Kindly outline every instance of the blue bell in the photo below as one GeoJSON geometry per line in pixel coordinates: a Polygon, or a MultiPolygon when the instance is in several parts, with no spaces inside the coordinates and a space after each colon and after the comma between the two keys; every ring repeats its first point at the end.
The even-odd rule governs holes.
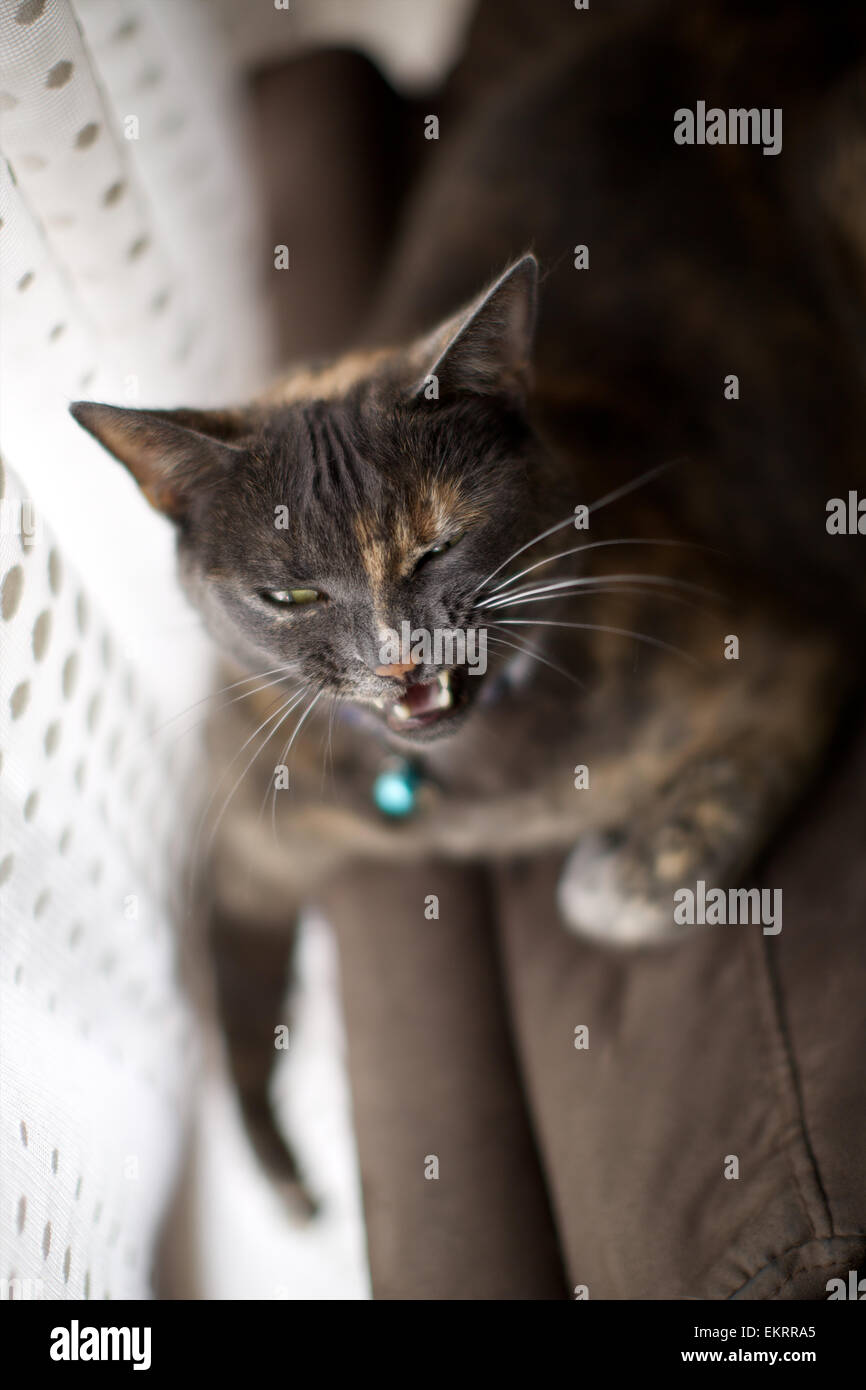
{"type": "Polygon", "coordinates": [[[378,776],[373,784],[372,795],[375,805],[384,815],[394,818],[401,818],[411,814],[415,808],[418,780],[418,775],[410,763],[401,759],[388,765],[378,776]]]}

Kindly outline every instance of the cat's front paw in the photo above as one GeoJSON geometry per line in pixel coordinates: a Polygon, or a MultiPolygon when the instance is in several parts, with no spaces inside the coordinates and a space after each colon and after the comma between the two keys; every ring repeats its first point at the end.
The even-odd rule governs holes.
{"type": "Polygon", "coordinates": [[[650,875],[637,872],[625,842],[613,835],[590,834],[583,837],[566,861],[558,884],[557,899],[560,913],[567,927],[577,935],[611,944],[634,945],[663,942],[681,936],[684,930],[674,922],[673,896],[650,875]]]}

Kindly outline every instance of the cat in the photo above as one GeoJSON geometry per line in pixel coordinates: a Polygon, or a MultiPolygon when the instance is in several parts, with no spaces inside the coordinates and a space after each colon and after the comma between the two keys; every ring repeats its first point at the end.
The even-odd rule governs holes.
{"type": "Polygon", "coordinates": [[[558,848],[565,854],[557,904],[564,928],[622,947],[676,940],[673,892],[690,884],[737,886],[817,771],[846,702],[860,684],[866,569],[856,538],[830,537],[824,525],[827,499],[863,484],[866,198],[851,182],[866,145],[856,70],[864,52],[863,25],[853,6],[826,23],[804,6],[705,5],[631,7],[592,30],[563,15],[464,99],[413,190],[389,273],[359,347],[325,362],[297,364],[256,401],[226,410],[136,410],[78,401],[71,413],[134,475],[148,500],[176,526],[180,581],[224,655],[221,702],[210,724],[210,760],[218,769],[198,883],[213,940],[218,999],[245,1118],[260,1160],[300,1210],[311,1204],[266,1102],[290,931],[299,911],[334,868],[362,857],[388,863],[441,855],[482,862],[558,848]],[[695,99],[737,107],[748,102],[784,111],[784,150],[771,160],[752,147],[687,148],[674,143],[674,112],[695,99]],[[489,667],[484,675],[385,648],[404,622],[415,632],[485,632],[489,667]],[[406,814],[382,810],[381,787],[389,772],[406,814]]]}

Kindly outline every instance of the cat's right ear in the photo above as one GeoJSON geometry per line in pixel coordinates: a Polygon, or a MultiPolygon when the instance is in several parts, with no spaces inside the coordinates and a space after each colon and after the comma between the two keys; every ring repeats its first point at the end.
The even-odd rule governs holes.
{"type": "Polygon", "coordinates": [[[150,504],[175,522],[183,521],[193,494],[217,483],[229,474],[240,457],[240,451],[228,441],[240,433],[240,419],[232,412],[179,410],[152,411],[124,408],[80,400],[70,405],[70,412],[78,423],[95,437],[135,478],[150,504]]]}
{"type": "Polygon", "coordinates": [[[425,363],[422,379],[415,384],[415,395],[427,395],[429,383],[434,379],[442,395],[461,394],[497,395],[523,401],[528,384],[532,343],[536,315],[538,264],[533,254],[527,254],[511,264],[477,299],[415,347],[414,359],[425,363]]]}

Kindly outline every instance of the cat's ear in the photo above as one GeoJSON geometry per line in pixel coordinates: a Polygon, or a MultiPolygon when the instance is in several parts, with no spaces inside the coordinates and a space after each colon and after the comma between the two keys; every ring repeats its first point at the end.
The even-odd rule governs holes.
{"type": "Polygon", "coordinates": [[[435,378],[440,396],[457,392],[523,398],[527,388],[536,311],[538,268],[536,258],[531,253],[516,261],[475,301],[459,314],[442,325],[420,345],[418,354],[426,363],[422,379],[416,386],[415,394],[430,397],[430,380],[435,378]]]}
{"type": "Polygon", "coordinates": [[[186,410],[152,411],[123,408],[92,402],[73,402],[69,410],[77,422],[91,434],[132,473],[150,503],[174,521],[182,521],[195,491],[211,486],[229,473],[240,457],[240,451],[229,441],[240,437],[243,427],[242,417],[236,412],[186,410]]]}

